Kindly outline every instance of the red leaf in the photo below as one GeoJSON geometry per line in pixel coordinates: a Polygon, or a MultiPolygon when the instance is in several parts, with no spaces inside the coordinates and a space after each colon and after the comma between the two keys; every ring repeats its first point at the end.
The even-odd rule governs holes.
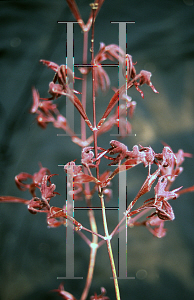
{"type": "Polygon", "coordinates": [[[74,182],[77,183],[83,183],[90,182],[94,182],[98,184],[102,183],[96,178],[92,176],[90,176],[86,174],[80,174],[74,177],[74,182]]]}
{"type": "Polygon", "coordinates": [[[49,68],[50,68],[56,72],[58,71],[59,65],[58,65],[55,63],[50,61],[44,60],[40,60],[40,62],[41,62],[49,68]]]}
{"type": "Polygon", "coordinates": [[[56,207],[51,207],[50,210],[50,216],[48,217],[52,218],[56,218],[61,217],[67,218],[67,214],[65,213],[63,209],[56,207]]]}
{"type": "Polygon", "coordinates": [[[40,96],[37,90],[33,87],[32,89],[33,101],[33,105],[30,111],[32,113],[36,113],[38,109],[39,105],[40,96]]]}
{"type": "Polygon", "coordinates": [[[17,186],[20,190],[24,190],[24,191],[28,189],[30,186],[30,184],[23,183],[22,181],[24,181],[28,179],[28,178],[32,179],[33,177],[32,175],[25,172],[21,172],[21,173],[15,176],[15,182],[17,186]]]}
{"type": "Polygon", "coordinates": [[[64,287],[62,283],[60,284],[58,289],[52,290],[54,292],[58,292],[58,293],[63,299],[68,300],[76,300],[76,299],[73,295],[68,292],[64,290],[64,287]]]}
{"type": "Polygon", "coordinates": [[[41,188],[40,187],[42,198],[45,200],[47,200],[53,197],[57,194],[59,193],[55,192],[54,191],[56,187],[56,185],[55,184],[51,184],[50,179],[53,176],[58,174],[53,174],[51,175],[44,175],[42,179],[41,188]],[[47,185],[47,179],[49,183],[48,187],[47,185]]]}
{"type": "Polygon", "coordinates": [[[28,209],[30,213],[35,214],[38,212],[45,212],[43,213],[47,212],[48,214],[49,210],[50,206],[49,206],[48,202],[41,199],[37,197],[33,197],[29,202],[28,209]]]}

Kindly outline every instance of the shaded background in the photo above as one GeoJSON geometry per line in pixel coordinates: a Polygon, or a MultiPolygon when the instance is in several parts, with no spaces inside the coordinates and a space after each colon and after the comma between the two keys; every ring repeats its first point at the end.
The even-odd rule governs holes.
{"type": "MultiPolygon", "coordinates": [[[[65,54],[66,32],[65,25],[57,24],[57,20],[74,21],[70,11],[65,1],[27,1],[0,1],[0,27],[1,31],[0,48],[1,77],[0,86],[1,95],[0,104],[1,129],[0,134],[0,161],[1,165],[0,182],[0,195],[16,195],[30,200],[28,193],[23,193],[16,188],[13,177],[22,171],[32,174],[38,170],[38,162],[60,176],[53,178],[61,197],[57,196],[52,202],[57,206],[63,205],[65,198],[65,175],[62,168],[57,166],[80,157],[80,148],[70,142],[70,138],[57,136],[60,131],[49,126],[46,130],[40,129],[29,112],[32,102],[31,87],[36,85],[42,97],[47,97],[48,83],[53,79],[53,72],[40,64],[39,59],[51,60],[59,64],[65,64],[65,54]]],[[[147,1],[105,0],[97,19],[95,31],[95,52],[99,47],[99,43],[118,43],[118,26],[109,21],[136,21],[127,27],[127,52],[132,55],[138,72],[143,68],[153,73],[152,81],[159,94],[154,94],[148,86],[143,87],[145,99],[141,99],[140,94],[132,89],[128,93],[137,103],[135,117],[131,122],[136,136],[127,137],[124,141],[130,150],[134,144],[151,145],[155,152],[162,152],[161,140],[170,145],[176,153],[181,147],[187,152],[194,153],[194,108],[193,93],[194,71],[194,6],[192,0],[157,1],[151,0],[147,1]]],[[[0,204],[0,279],[1,285],[0,300],[61,299],[56,294],[47,292],[57,288],[60,282],[56,276],[65,276],[65,228],[47,229],[44,215],[31,215],[22,204],[0,204]]],[[[194,299],[194,281],[193,266],[194,242],[193,193],[182,196],[172,203],[176,218],[174,222],[167,222],[168,233],[164,239],[156,239],[144,228],[128,229],[128,276],[135,276],[136,280],[124,280],[120,282],[122,299],[183,299],[194,299]]],[[[111,273],[106,247],[99,248],[93,283],[89,294],[100,293],[100,287],[104,286],[110,299],[115,299],[113,283],[110,279],[111,273]]],[[[86,276],[89,251],[77,235],[75,241],[75,276],[86,276]]],[[[127,174],[128,201],[133,199],[146,177],[147,169],[139,166],[127,174]]],[[[187,187],[193,185],[193,171],[194,163],[192,159],[185,159],[184,170],[172,188],[182,186],[187,187]]],[[[79,27],[75,25],[75,62],[80,64],[82,56],[82,34],[79,27]]],[[[66,280],[65,289],[75,295],[79,300],[83,286],[83,280],[66,280]]],[[[106,95],[98,94],[99,105],[97,114],[98,120],[113,92],[106,95]]],[[[88,4],[92,1],[77,1],[85,23],[90,10],[88,4]]],[[[110,211],[108,218],[110,229],[114,227],[118,215],[110,211]]],[[[113,138],[109,134],[99,139],[100,145],[105,148],[109,147],[108,141],[113,138]]],[[[118,84],[116,77],[117,71],[111,70],[111,79],[114,86],[118,84]]],[[[59,101],[60,110],[65,114],[65,98],[59,101]]],[[[117,252],[117,238],[113,242],[115,257],[117,252]]],[[[117,205],[116,196],[107,205],[117,205]]],[[[77,218],[87,225],[81,212],[77,218]]],[[[97,219],[101,224],[101,213],[96,211],[97,219]]],[[[89,105],[86,112],[91,116],[91,109],[89,105]]],[[[99,224],[99,232],[103,234],[103,228],[99,224]]],[[[80,89],[79,81],[75,89],[80,89]]],[[[100,205],[95,197],[95,205],[100,205]]],[[[75,126],[79,130],[79,121],[75,126]]],[[[91,89],[88,83],[90,96],[91,89]]]]}

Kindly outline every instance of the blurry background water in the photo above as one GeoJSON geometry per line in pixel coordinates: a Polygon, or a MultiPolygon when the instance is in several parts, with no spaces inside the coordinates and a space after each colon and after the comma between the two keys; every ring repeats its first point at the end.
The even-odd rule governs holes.
{"type": "MultiPolygon", "coordinates": [[[[36,85],[42,97],[47,97],[48,83],[53,79],[53,72],[40,64],[39,60],[44,59],[53,61],[60,65],[65,63],[66,31],[65,25],[57,24],[57,20],[75,21],[65,1],[27,0],[25,1],[0,1],[0,27],[1,31],[0,46],[1,80],[0,116],[1,120],[0,141],[0,195],[16,195],[30,200],[28,193],[17,190],[14,181],[14,176],[22,171],[32,174],[38,170],[38,162],[60,176],[53,178],[61,197],[57,196],[52,203],[58,206],[63,205],[65,200],[65,175],[62,168],[57,166],[80,157],[79,146],[72,146],[70,138],[57,136],[61,131],[48,126],[46,130],[40,129],[29,112],[32,102],[31,87],[36,85]]],[[[138,72],[143,68],[152,72],[152,81],[159,94],[154,94],[148,86],[143,87],[145,98],[144,100],[136,90],[132,89],[127,93],[138,103],[132,124],[135,135],[127,137],[124,141],[130,150],[134,144],[151,145],[155,152],[162,152],[162,141],[166,142],[176,152],[181,148],[194,155],[194,103],[193,94],[194,72],[194,0],[153,1],[105,0],[97,19],[95,30],[95,53],[101,41],[106,44],[118,43],[118,26],[109,21],[135,21],[135,24],[127,24],[127,52],[132,55],[138,72]]],[[[56,276],[65,276],[65,228],[47,229],[44,215],[31,215],[22,204],[0,204],[0,278],[1,285],[0,300],[61,299],[56,294],[47,292],[57,288],[60,282],[56,276]]],[[[174,222],[167,222],[168,233],[164,239],[156,239],[144,228],[128,229],[128,276],[136,276],[135,280],[120,280],[122,300],[133,299],[178,300],[184,298],[189,300],[194,298],[194,276],[193,272],[194,262],[194,195],[190,193],[182,196],[172,203],[176,218],[174,222]]],[[[93,283],[89,294],[100,293],[100,287],[104,286],[110,299],[115,299],[113,283],[110,279],[111,274],[106,247],[99,248],[93,283]]],[[[86,276],[89,251],[76,235],[75,242],[75,276],[86,276]]],[[[140,166],[127,174],[128,202],[134,197],[145,179],[147,170],[140,166]]],[[[184,171],[172,188],[182,186],[187,187],[194,184],[193,175],[194,160],[187,158],[184,163],[184,171]]],[[[75,63],[81,63],[82,55],[82,35],[79,25],[74,25],[75,63]]],[[[80,297],[84,280],[66,280],[65,289],[74,294],[77,299],[80,297]]],[[[99,119],[112,92],[105,95],[99,94],[97,115],[99,119]]],[[[85,23],[90,10],[88,0],[77,1],[85,23]]],[[[100,145],[105,148],[109,147],[108,141],[113,138],[109,134],[99,139],[100,145]]],[[[118,70],[108,69],[114,87],[118,84],[116,75],[118,70]]],[[[109,211],[108,220],[111,228],[117,220],[117,214],[109,211]]],[[[65,114],[65,98],[59,101],[60,110],[65,114]]],[[[115,257],[117,255],[117,237],[113,241],[115,257]]],[[[107,206],[117,205],[116,196],[107,206]]],[[[77,217],[87,224],[81,211],[77,217]]],[[[97,219],[101,222],[101,213],[96,211],[97,219]]],[[[88,105],[87,112],[91,117],[91,107],[88,105]]],[[[99,205],[99,200],[95,197],[95,205],[99,205]]],[[[101,224],[98,231],[104,233],[101,224]]],[[[80,90],[80,81],[75,88],[80,90]]],[[[75,123],[77,131],[80,123],[75,123]]],[[[91,93],[91,80],[88,85],[91,93]]]]}

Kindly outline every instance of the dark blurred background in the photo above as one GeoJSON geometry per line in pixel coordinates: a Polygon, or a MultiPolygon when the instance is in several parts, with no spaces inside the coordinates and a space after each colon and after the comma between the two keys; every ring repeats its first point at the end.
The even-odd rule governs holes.
{"type": "MultiPolygon", "coordinates": [[[[77,158],[76,163],[80,163],[80,148],[72,144],[69,137],[57,136],[61,131],[50,126],[45,131],[38,127],[29,111],[32,104],[31,87],[35,86],[43,97],[47,97],[48,84],[53,78],[54,73],[39,63],[40,59],[51,60],[60,65],[65,63],[66,49],[66,29],[64,24],[57,24],[58,20],[75,21],[65,0],[51,1],[36,0],[26,1],[0,1],[0,56],[1,72],[0,89],[1,93],[0,104],[0,165],[0,195],[11,195],[31,199],[30,195],[17,189],[14,182],[14,176],[22,171],[33,174],[39,170],[38,163],[50,169],[51,173],[60,174],[51,180],[57,185],[57,190],[61,195],[52,200],[53,205],[60,206],[65,202],[65,176],[63,168],[59,166],[77,158]]],[[[133,134],[123,140],[131,151],[134,144],[149,145],[157,152],[162,152],[161,140],[171,146],[175,153],[181,148],[186,152],[194,154],[194,103],[193,94],[194,72],[194,0],[147,1],[105,0],[96,21],[95,34],[95,53],[101,41],[107,44],[118,43],[118,24],[110,24],[110,21],[135,21],[135,24],[127,24],[127,52],[132,55],[138,72],[143,68],[152,72],[152,81],[159,94],[154,94],[148,86],[143,87],[145,99],[141,99],[140,94],[132,88],[128,93],[137,104],[135,115],[132,121],[133,134]]],[[[47,229],[45,215],[31,215],[23,204],[4,204],[0,205],[0,300],[61,299],[56,293],[49,293],[51,289],[56,289],[61,281],[57,280],[57,276],[65,276],[65,228],[47,229]]],[[[128,229],[128,276],[135,276],[136,280],[120,280],[121,300],[162,299],[169,300],[194,299],[194,195],[190,193],[182,196],[175,201],[171,201],[176,217],[175,221],[166,223],[168,230],[166,237],[159,239],[155,238],[144,228],[128,229]]],[[[97,262],[90,294],[100,293],[100,287],[104,286],[110,299],[115,299],[114,290],[106,247],[102,246],[98,251],[97,262]]],[[[75,235],[75,276],[86,276],[89,253],[89,248],[75,235]]],[[[146,177],[147,171],[142,165],[129,172],[127,179],[128,202],[134,198],[146,177]]],[[[181,186],[188,187],[194,184],[193,174],[194,160],[186,158],[183,172],[172,187],[175,188],[181,186]]],[[[82,35],[79,25],[74,25],[75,63],[82,63],[82,35]]],[[[66,280],[65,289],[79,299],[85,280],[66,280]]],[[[99,94],[97,112],[98,121],[112,94],[110,90],[106,95],[99,94]]],[[[85,23],[90,11],[89,5],[90,1],[77,1],[85,23]]],[[[115,138],[108,133],[99,139],[100,147],[109,148],[109,140],[115,138]]],[[[108,69],[113,86],[118,86],[117,70],[108,69]]],[[[108,220],[111,231],[117,219],[117,214],[109,211],[108,220]]],[[[65,98],[59,101],[60,110],[65,116],[65,98]]],[[[87,218],[82,211],[77,217],[87,226],[87,218]]],[[[106,205],[117,206],[117,194],[116,190],[113,199],[106,205]]],[[[117,257],[117,237],[113,241],[114,253],[117,257]]],[[[90,95],[88,101],[87,113],[91,117],[90,95]]],[[[96,212],[97,220],[101,224],[101,212],[96,212]]],[[[91,79],[89,79],[88,88],[89,96],[91,91],[91,79]]],[[[97,196],[92,205],[99,205],[97,196]]],[[[99,224],[99,232],[103,234],[103,228],[99,224]]],[[[80,90],[80,81],[75,88],[80,90]]],[[[78,133],[79,121],[75,125],[78,133]]],[[[117,180],[113,186],[117,187],[117,180]]]]}

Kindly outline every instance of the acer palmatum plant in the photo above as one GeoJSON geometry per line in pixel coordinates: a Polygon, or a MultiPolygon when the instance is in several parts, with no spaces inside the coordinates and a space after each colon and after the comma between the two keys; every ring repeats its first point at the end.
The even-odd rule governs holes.
{"type": "MultiPolygon", "coordinates": [[[[90,4],[91,11],[87,24],[83,21],[75,1],[66,0],[83,33],[83,64],[79,66],[80,77],[75,77],[73,71],[66,65],[58,65],[57,63],[42,59],[41,62],[53,71],[54,78],[49,84],[48,94],[50,94],[48,98],[41,98],[36,88],[32,87],[33,102],[30,113],[36,114],[36,119],[39,126],[45,130],[50,122],[56,128],[61,129],[71,137],[72,142],[81,147],[81,157],[65,163],[64,170],[67,175],[67,199],[63,207],[57,207],[53,199],[58,193],[54,181],[55,175],[48,169],[40,164],[39,170],[34,175],[23,172],[15,176],[16,185],[22,191],[28,190],[31,195],[28,200],[12,196],[0,196],[0,202],[16,202],[25,204],[31,214],[44,213],[49,227],[56,228],[63,225],[70,228],[82,238],[90,248],[90,256],[86,281],[79,299],[83,300],[88,297],[93,277],[97,252],[102,245],[106,244],[110,262],[114,284],[116,299],[120,299],[120,293],[114,255],[112,249],[112,240],[120,232],[128,227],[145,226],[155,237],[162,238],[166,233],[165,222],[175,219],[173,210],[169,201],[177,198],[181,194],[193,191],[193,186],[182,190],[182,186],[171,189],[172,184],[183,170],[182,164],[185,157],[193,156],[180,149],[177,153],[174,153],[170,146],[165,144],[161,153],[156,153],[150,146],[142,145],[135,145],[130,148],[119,140],[131,133],[131,125],[127,118],[132,118],[136,104],[127,94],[128,89],[134,88],[144,97],[142,87],[145,83],[152,89],[154,93],[158,93],[151,81],[151,72],[144,70],[137,72],[131,55],[127,54],[117,45],[113,44],[107,45],[101,43],[98,53],[94,53],[95,30],[95,20],[104,0],[98,0],[90,4]],[[111,180],[122,173],[132,172],[132,168],[140,164],[147,169],[147,176],[133,199],[122,213],[123,217],[119,221],[116,227],[110,232],[107,221],[105,200],[108,201],[115,197],[111,190],[111,180]],[[100,120],[97,123],[96,114],[98,104],[96,100],[99,90],[106,92],[110,87],[110,79],[104,67],[104,61],[111,61],[122,65],[122,71],[126,83],[118,88],[112,87],[114,92],[100,120]],[[68,123],[67,119],[58,109],[57,102],[62,96],[72,103],[81,116],[81,138],[77,135],[68,123]],[[80,223],[78,219],[74,218],[74,203],[80,199],[85,199],[90,226],[89,228],[80,223]],[[104,235],[98,233],[94,204],[92,200],[96,193],[101,203],[102,219],[104,230],[104,235]],[[86,113],[86,98],[89,102],[87,95],[87,81],[90,74],[92,78],[92,96],[93,120],[89,119],[86,113]],[[119,138],[110,140],[108,148],[101,144],[99,136],[111,130],[114,125],[119,129],[119,138]],[[77,91],[72,86],[75,80],[82,80],[82,91],[77,91]],[[91,30],[91,42],[89,46],[92,57],[87,56],[88,34],[91,30]],[[139,199],[152,190],[152,197],[148,196],[146,200],[138,206],[139,199]],[[104,160],[108,166],[115,166],[114,170],[104,169],[104,160]],[[90,129],[90,134],[87,138],[86,125],[90,129]],[[84,233],[88,231],[91,235],[90,239],[84,233]],[[77,160],[82,162],[77,164],[77,160]]],[[[55,291],[64,299],[76,299],[73,295],[66,290],[62,282],[55,291]]],[[[101,286],[101,294],[90,295],[90,299],[108,299],[105,288],[101,286]]]]}

